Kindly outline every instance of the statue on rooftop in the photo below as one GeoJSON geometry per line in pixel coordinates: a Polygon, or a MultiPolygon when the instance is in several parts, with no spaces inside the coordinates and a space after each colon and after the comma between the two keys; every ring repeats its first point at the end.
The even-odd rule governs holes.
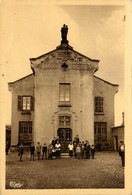
{"type": "Polygon", "coordinates": [[[68,43],[67,39],[68,27],[68,26],[64,24],[62,28],[61,29],[61,33],[62,41],[60,42],[64,43],[68,43]]]}

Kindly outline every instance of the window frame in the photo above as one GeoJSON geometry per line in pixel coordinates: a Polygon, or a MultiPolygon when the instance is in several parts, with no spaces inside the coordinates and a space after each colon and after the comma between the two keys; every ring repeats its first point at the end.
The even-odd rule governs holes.
{"type": "Polygon", "coordinates": [[[31,142],[32,141],[33,133],[33,121],[19,121],[18,126],[19,131],[18,135],[19,137],[19,142],[23,141],[24,142],[31,142]],[[27,139],[24,138],[27,137],[27,139]]]}
{"type": "Polygon", "coordinates": [[[94,138],[96,138],[96,141],[99,142],[107,142],[107,122],[94,122],[94,138]],[[106,139],[103,139],[104,138],[106,139]]]}
{"type": "Polygon", "coordinates": [[[34,111],[34,96],[30,95],[18,95],[17,103],[18,107],[17,105],[18,111],[22,111],[26,112],[30,111],[34,111]],[[27,109],[27,99],[26,102],[26,109],[23,109],[23,100],[24,96],[26,98],[30,97],[30,109],[27,109]]]}
{"type": "Polygon", "coordinates": [[[70,87],[71,86],[70,83],[59,83],[59,102],[64,102],[70,102],[71,97],[71,93],[70,90],[71,92],[70,87]],[[69,91],[69,98],[68,96],[69,100],[67,101],[66,98],[66,87],[64,87],[65,86],[69,86],[68,93],[69,91]],[[64,92],[63,96],[64,100],[61,100],[61,95],[60,90],[61,90],[60,86],[63,86],[63,87],[64,92]]]}
{"type": "Polygon", "coordinates": [[[104,111],[104,98],[101,96],[95,96],[94,99],[94,107],[95,113],[103,113],[104,111]]]}
{"type": "Polygon", "coordinates": [[[70,127],[71,123],[71,116],[67,115],[60,115],[59,118],[59,127],[61,127],[65,128],[70,127]],[[62,118],[63,120],[64,121],[61,120],[62,118]],[[67,121],[67,119],[68,119],[68,120],[67,121]]]}

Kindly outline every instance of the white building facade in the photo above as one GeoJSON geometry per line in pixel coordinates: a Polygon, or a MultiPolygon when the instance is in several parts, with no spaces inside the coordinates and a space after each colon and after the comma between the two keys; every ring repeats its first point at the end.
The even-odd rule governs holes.
{"type": "Polygon", "coordinates": [[[113,146],[111,128],[114,124],[114,96],[118,89],[118,85],[112,84],[93,75],[98,69],[99,60],[94,60],[87,57],[74,50],[68,43],[67,38],[67,26],[62,26],[62,38],[61,45],[52,51],[39,57],[30,59],[31,67],[34,73],[14,82],[9,83],[9,89],[12,93],[12,127],[11,145],[14,146],[21,142],[28,145],[32,142],[36,143],[39,141],[42,145],[45,141],[48,145],[54,136],[58,136],[62,146],[62,152],[67,152],[67,146],[72,139],[78,134],[81,141],[88,140],[90,144],[96,144],[107,145],[111,150],[113,146]]]}

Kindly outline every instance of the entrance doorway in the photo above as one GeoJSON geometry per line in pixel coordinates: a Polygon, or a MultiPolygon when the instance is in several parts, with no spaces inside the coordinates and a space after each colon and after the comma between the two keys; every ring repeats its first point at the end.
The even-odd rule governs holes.
{"type": "Polygon", "coordinates": [[[59,141],[61,145],[61,152],[63,153],[67,153],[68,151],[68,146],[69,144],[72,140],[72,132],[71,128],[59,128],[57,132],[57,134],[59,137],[59,141]]]}

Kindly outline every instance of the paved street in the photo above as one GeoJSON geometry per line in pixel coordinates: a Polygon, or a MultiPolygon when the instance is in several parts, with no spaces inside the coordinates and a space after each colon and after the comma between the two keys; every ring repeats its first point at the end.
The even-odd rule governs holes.
{"type": "Polygon", "coordinates": [[[80,159],[82,160],[66,158],[51,160],[39,160],[35,159],[35,161],[29,161],[29,153],[24,153],[23,160],[22,162],[19,162],[19,157],[16,152],[10,153],[6,156],[7,158],[6,165],[7,163],[6,170],[6,188],[9,189],[57,189],[86,188],[124,188],[124,169],[121,165],[121,160],[117,152],[102,152],[104,151],[95,153],[95,159],[85,160],[87,159],[80,159]]]}

